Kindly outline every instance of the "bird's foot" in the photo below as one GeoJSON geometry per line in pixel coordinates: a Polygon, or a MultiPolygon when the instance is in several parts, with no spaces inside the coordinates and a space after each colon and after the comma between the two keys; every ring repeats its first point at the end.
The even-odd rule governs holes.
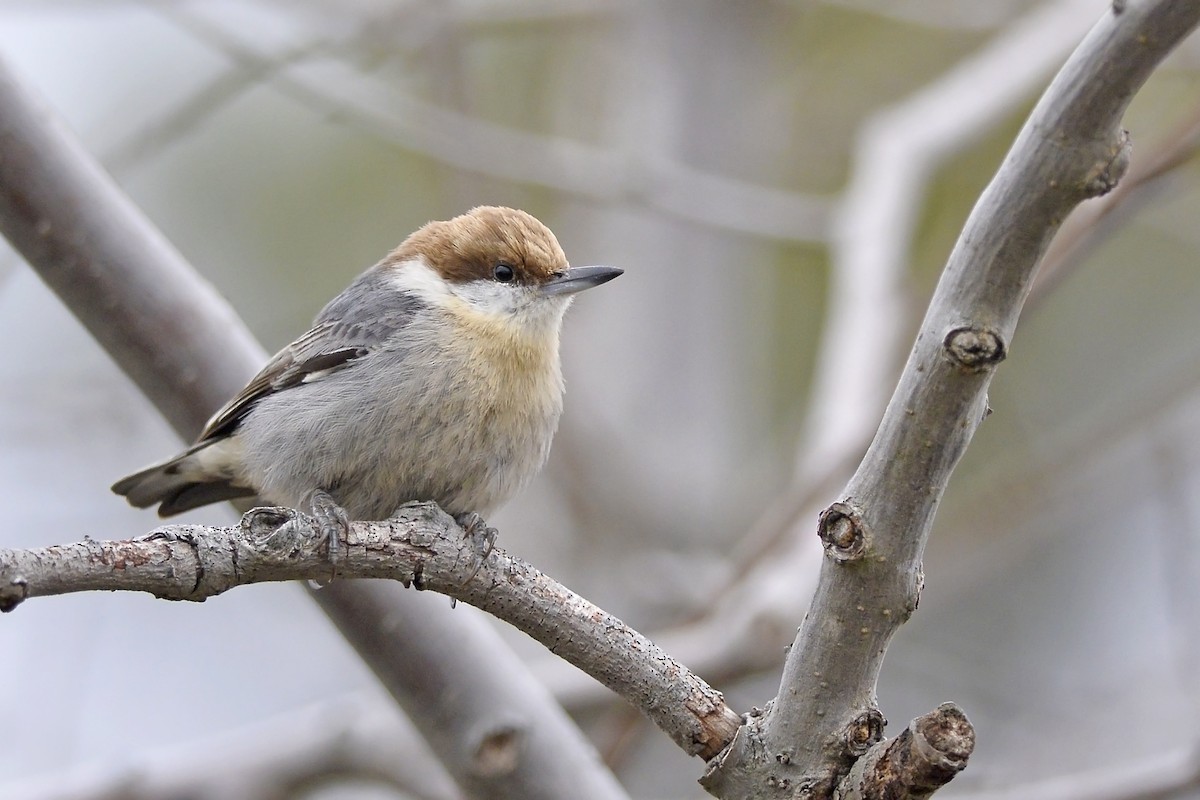
{"type": "Polygon", "coordinates": [[[337,577],[337,570],[342,552],[343,542],[348,540],[350,522],[346,512],[327,491],[318,488],[309,494],[306,503],[318,524],[322,542],[326,547],[327,556],[330,566],[330,578],[319,585],[326,585],[337,577]]]}
{"type": "Polygon", "coordinates": [[[476,576],[484,563],[493,551],[498,534],[497,529],[488,526],[482,516],[475,512],[471,512],[455,517],[456,521],[464,531],[471,544],[475,559],[474,565],[469,575],[463,580],[461,585],[466,585],[476,576]]]}

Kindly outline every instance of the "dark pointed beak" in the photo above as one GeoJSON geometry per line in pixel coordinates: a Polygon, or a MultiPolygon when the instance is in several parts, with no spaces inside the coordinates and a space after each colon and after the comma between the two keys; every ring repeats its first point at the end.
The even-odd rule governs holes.
{"type": "Polygon", "coordinates": [[[552,296],[557,295],[570,295],[607,282],[617,277],[623,273],[623,269],[607,266],[586,266],[572,268],[542,285],[541,290],[544,295],[552,296]]]}

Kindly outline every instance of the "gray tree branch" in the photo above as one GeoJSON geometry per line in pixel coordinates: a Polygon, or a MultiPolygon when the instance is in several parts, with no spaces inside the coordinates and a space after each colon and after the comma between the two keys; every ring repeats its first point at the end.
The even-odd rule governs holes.
{"type": "MultiPolygon", "coordinates": [[[[717,797],[826,797],[833,793],[856,760],[882,737],[883,717],[876,705],[875,688],[884,653],[893,634],[916,608],[922,583],[921,557],[939,500],[958,461],[987,410],[986,391],[997,366],[1006,355],[1038,261],[1067,213],[1083,200],[1110,190],[1123,173],[1129,160],[1128,135],[1118,126],[1127,104],[1157,65],[1200,21],[1200,4],[1192,0],[1119,0],[1093,28],[1043,95],[993,180],[976,205],[949,260],[902,375],[873,442],[840,501],[824,511],[817,527],[826,552],[816,596],[789,654],[778,695],[766,711],[750,720],[726,752],[711,763],[703,784],[717,797]]],[[[899,789],[888,797],[920,796],[899,789]]]]}
{"type": "MultiPolygon", "coordinates": [[[[0,230],[183,436],[189,440],[223,401],[234,394],[267,358],[228,304],[191,268],[50,111],[23,88],[0,61],[0,230]]],[[[427,687],[392,682],[384,684],[428,738],[447,770],[470,797],[556,799],[566,795],[611,800],[625,795],[564,711],[512,657],[517,673],[491,670],[496,653],[509,651],[497,632],[470,625],[444,605],[419,611],[438,635],[413,636],[397,642],[394,651],[434,667],[457,682],[483,688],[478,707],[466,710],[449,708],[450,697],[421,694],[427,687]],[[512,698],[520,697],[522,731],[531,743],[503,768],[479,774],[461,746],[437,748],[440,743],[474,741],[481,727],[510,715],[512,698]],[[449,662],[439,640],[444,637],[472,645],[472,657],[449,662]]],[[[378,603],[355,604],[356,589],[350,586],[318,599],[335,620],[357,615],[359,625],[370,625],[379,637],[393,636],[378,603]],[[362,619],[363,609],[376,611],[375,618],[362,619]]],[[[390,586],[393,614],[416,613],[402,586],[390,586]]],[[[370,661],[381,651],[359,652],[380,676],[389,676],[388,665],[370,661]]]]}
{"type": "MultiPolygon", "coordinates": [[[[795,537],[853,471],[873,432],[903,354],[901,335],[912,323],[903,286],[908,251],[924,196],[939,167],[1040,88],[1078,41],[1095,15],[1095,4],[1087,0],[1060,0],[1033,8],[977,52],[920,89],[874,114],[863,124],[853,152],[853,171],[839,201],[833,205],[831,250],[832,276],[825,324],[798,458],[788,488],[763,508],[759,518],[734,545],[732,581],[716,590],[703,615],[679,626],[651,633],[654,639],[709,681],[776,667],[794,634],[794,621],[806,611],[815,587],[819,545],[795,537]],[[795,576],[812,574],[812,580],[797,580],[795,576]],[[879,347],[879,342],[895,342],[895,347],[879,347]]],[[[556,659],[544,658],[533,669],[572,710],[607,699],[604,689],[556,659]]]]}
{"type": "MultiPolygon", "coordinates": [[[[710,759],[731,740],[741,721],[718,693],[638,632],[534,568],[499,549],[468,538],[454,520],[431,503],[406,504],[390,521],[351,524],[346,553],[339,561],[338,592],[347,578],[383,578],[434,591],[473,605],[523,631],[566,660],[584,670],[641,709],[687,753],[710,759]]],[[[104,542],[93,541],[26,550],[0,550],[0,611],[10,611],[25,598],[91,590],[145,591],[163,599],[201,601],[240,585],[281,580],[319,580],[328,576],[329,564],[318,525],[311,518],[288,509],[260,508],[247,513],[238,527],[166,526],[138,539],[104,542]]],[[[471,748],[476,770],[486,769],[480,759],[512,759],[522,742],[513,736],[485,747],[483,741],[471,748]]]]}

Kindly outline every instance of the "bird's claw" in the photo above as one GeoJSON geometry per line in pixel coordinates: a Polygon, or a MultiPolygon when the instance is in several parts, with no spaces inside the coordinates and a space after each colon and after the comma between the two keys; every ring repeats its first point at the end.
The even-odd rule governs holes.
{"type": "Polygon", "coordinates": [[[317,489],[309,495],[307,504],[319,528],[322,542],[326,547],[327,556],[331,570],[329,579],[322,586],[336,578],[338,566],[342,552],[342,542],[349,539],[349,519],[346,512],[326,490],[317,489]]]}
{"type": "Polygon", "coordinates": [[[464,531],[466,537],[470,540],[475,558],[475,562],[469,575],[463,580],[461,585],[465,585],[475,578],[481,568],[493,551],[498,534],[497,529],[488,526],[482,516],[475,512],[470,512],[456,517],[456,521],[464,531]]]}

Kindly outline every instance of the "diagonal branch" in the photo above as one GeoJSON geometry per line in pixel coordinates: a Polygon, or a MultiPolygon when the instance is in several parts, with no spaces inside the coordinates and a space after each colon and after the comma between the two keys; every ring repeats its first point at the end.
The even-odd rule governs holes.
{"type": "Polygon", "coordinates": [[[198,432],[209,415],[258,370],[266,356],[228,303],[187,262],[121,190],[52,113],[23,92],[15,77],[0,63],[0,230],[185,439],[198,432]]]}
{"type": "MultiPolygon", "coordinates": [[[[794,620],[804,613],[814,592],[820,549],[815,542],[797,540],[795,534],[845,482],[866,449],[899,366],[903,336],[915,323],[904,288],[908,252],[924,193],[939,167],[1041,87],[1085,32],[1096,11],[1091,0],[1061,0],[1035,8],[1008,27],[982,49],[919,90],[868,118],[854,146],[853,170],[842,198],[832,207],[831,280],[827,312],[800,449],[788,487],[765,507],[730,553],[732,580],[713,591],[713,603],[700,617],[651,634],[655,640],[710,681],[778,667],[784,649],[794,636],[794,620]]],[[[605,700],[608,694],[591,680],[555,659],[543,658],[533,667],[571,709],[605,700]]]]}
{"type": "Polygon", "coordinates": [[[993,180],[976,205],[947,264],[898,385],[868,452],[840,501],[824,511],[817,526],[826,553],[816,596],[789,654],[779,693],[768,710],[749,721],[725,755],[711,763],[705,786],[719,797],[790,797],[802,789],[822,798],[831,794],[854,763],[882,736],[883,717],[876,705],[875,688],[884,653],[894,632],[915,610],[922,585],[921,558],[938,503],[956,465],[987,410],[986,392],[997,365],[1005,358],[1038,261],[1067,213],[1084,199],[1109,191],[1123,175],[1129,159],[1128,135],[1118,127],[1128,103],[1163,58],[1200,22],[1200,4],[1190,0],[1119,0],[1093,28],[1043,95],[993,180]]]}

